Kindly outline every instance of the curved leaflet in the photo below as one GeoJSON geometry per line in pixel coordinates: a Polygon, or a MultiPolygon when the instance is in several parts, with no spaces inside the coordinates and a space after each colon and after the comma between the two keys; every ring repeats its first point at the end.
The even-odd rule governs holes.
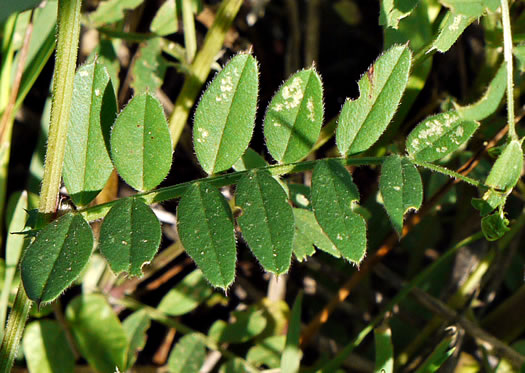
{"type": "Polygon", "coordinates": [[[286,193],[279,183],[267,171],[247,173],[238,183],[236,193],[236,201],[242,210],[242,215],[237,219],[244,238],[252,251],[266,271],[278,274],[286,273],[290,265],[294,232],[294,215],[286,193]]]}
{"type": "Polygon", "coordinates": [[[106,257],[113,271],[117,274],[125,272],[132,276],[142,276],[142,266],[152,260],[158,249],[161,239],[161,227],[157,218],[151,208],[139,199],[133,198],[125,198],[118,201],[111,209],[106,216],[100,229],[99,248],[100,252],[106,257]]]}
{"type": "Polygon", "coordinates": [[[236,248],[233,219],[230,207],[222,194],[215,188],[204,182],[199,182],[192,185],[181,198],[177,211],[177,228],[182,243],[186,251],[193,259],[202,271],[206,278],[212,285],[225,289],[233,282],[235,276],[236,248]]]}
{"type": "Polygon", "coordinates": [[[243,154],[248,146],[252,136],[255,120],[258,90],[258,71],[256,59],[251,54],[239,54],[232,59],[214,79],[202,96],[195,112],[193,134],[195,153],[200,164],[206,173],[213,174],[229,169],[243,154]]]}

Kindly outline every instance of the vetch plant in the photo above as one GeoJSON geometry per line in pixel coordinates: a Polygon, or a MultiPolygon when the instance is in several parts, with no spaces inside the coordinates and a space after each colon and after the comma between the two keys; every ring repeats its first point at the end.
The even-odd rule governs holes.
{"type": "MultiPolygon", "coordinates": [[[[144,266],[154,260],[162,240],[161,223],[150,205],[178,199],[176,222],[181,245],[199,269],[185,278],[187,288],[197,289],[199,301],[172,309],[183,297],[177,294],[164,298],[157,309],[132,313],[123,327],[102,294],[84,294],[70,302],[65,315],[82,356],[99,371],[130,369],[136,359],[135,350],[144,344],[142,338],[151,317],[179,329],[166,315],[176,316],[189,312],[211,294],[205,282],[226,292],[235,281],[239,241],[241,236],[263,270],[277,276],[288,273],[295,258],[301,262],[314,254],[315,248],[360,268],[367,253],[367,215],[349,166],[379,169],[378,197],[398,238],[403,238],[406,218],[423,207],[426,170],[475,186],[481,197],[472,199],[472,206],[481,213],[480,226],[487,241],[499,240],[512,228],[505,211],[507,199],[519,182],[523,166],[523,139],[515,127],[513,92],[513,49],[507,0],[501,0],[505,62],[499,65],[483,97],[470,105],[450,104],[440,112],[429,114],[411,129],[402,148],[392,146],[380,155],[373,147],[382,141],[403,102],[404,93],[413,86],[413,74],[433,52],[446,52],[470,23],[488,12],[495,12],[501,4],[492,0],[474,2],[442,1],[445,11],[434,40],[414,51],[410,42],[391,43],[364,72],[358,82],[359,97],[346,100],[328,137],[334,135],[338,156],[310,159],[326,132],[322,78],[314,66],[295,72],[278,88],[266,109],[262,123],[256,123],[256,113],[265,103],[259,101],[259,65],[253,52],[238,53],[217,73],[199,99],[193,119],[193,146],[197,161],[207,177],[158,188],[170,172],[180,129],[173,126],[177,114],[182,118],[188,113],[177,111],[167,120],[160,100],[151,90],[137,91],[119,113],[111,67],[99,56],[75,69],[80,20],[80,0],[59,0],[59,34],[50,133],[37,223],[27,229],[29,243],[20,260],[21,284],[0,354],[0,373],[9,371],[32,301],[40,308],[55,300],[80,277],[93,255],[102,255],[114,274],[142,277],[144,266]],[[461,152],[490,115],[495,114],[505,93],[507,87],[508,137],[484,179],[473,178],[445,166],[442,161],[461,152]],[[114,168],[123,181],[137,193],[101,204],[92,203],[108,183],[114,168]],[[112,342],[93,352],[97,333],[102,333],[86,305],[106,315],[112,330],[112,342]],[[55,214],[56,197],[61,178],[74,206],[62,214],[55,214]],[[249,147],[254,132],[261,126],[271,164],[249,147]],[[289,176],[307,172],[312,174],[307,196],[295,193],[289,176]],[[91,223],[102,220],[99,231],[93,232],[91,223]],[[234,186],[231,198],[220,188],[234,186]],[[97,357],[107,349],[109,361],[97,357]]],[[[215,322],[206,336],[186,330],[167,361],[172,368],[181,362],[185,372],[201,368],[206,348],[223,351],[222,343],[244,343],[263,333],[268,323],[262,312],[254,308],[236,313],[233,323],[215,322]]],[[[280,365],[283,372],[298,372],[301,360],[300,337],[302,295],[297,296],[286,337],[270,341],[283,353],[280,365]]],[[[387,325],[376,329],[376,368],[393,371],[392,333],[387,325]]],[[[393,1],[382,1],[381,23],[396,30],[404,18],[415,12],[417,2],[409,1],[402,12],[393,1]]],[[[435,364],[440,365],[451,355],[451,339],[447,336],[419,370],[435,364]]],[[[32,324],[29,335],[48,330],[60,340],[64,339],[54,326],[46,323],[32,324]]],[[[335,370],[351,347],[320,371],[335,370]]],[[[115,6],[111,16],[119,17],[125,7],[108,0],[105,6],[115,6]]],[[[187,63],[193,59],[192,36],[187,35],[187,63]]],[[[376,318],[359,338],[363,339],[380,322],[376,318]]],[[[161,20],[157,17],[151,28],[162,35],[161,20]]],[[[188,2],[183,1],[183,18],[188,22],[188,2]]],[[[96,25],[103,8],[102,4],[91,20],[96,25]]],[[[196,55],[193,66],[199,66],[206,58],[196,55]]],[[[227,356],[229,367],[236,364],[235,356],[227,356]]],[[[183,97],[195,96],[190,86],[183,97]]],[[[178,2],[168,1],[165,6],[175,7],[178,2]]],[[[255,370],[242,360],[240,364],[255,370]]]]}

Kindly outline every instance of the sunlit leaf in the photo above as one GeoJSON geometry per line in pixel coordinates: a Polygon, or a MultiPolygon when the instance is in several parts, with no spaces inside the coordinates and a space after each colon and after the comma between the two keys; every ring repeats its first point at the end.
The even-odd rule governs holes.
{"type": "Polygon", "coordinates": [[[463,14],[455,13],[448,10],[440,25],[438,35],[432,44],[431,50],[435,49],[440,52],[444,53],[449,50],[463,32],[471,23],[475,21],[478,17],[474,16],[468,16],[463,14]]]}
{"type": "Polygon", "coordinates": [[[243,155],[251,139],[254,126],[258,91],[258,69],[256,59],[251,54],[239,54],[232,59],[214,79],[201,98],[195,113],[193,132],[194,144],[196,155],[204,171],[210,174],[217,173],[228,169],[243,155]]]}
{"type": "Polygon", "coordinates": [[[182,243],[186,251],[193,259],[202,271],[207,280],[214,286],[226,289],[233,282],[235,275],[236,253],[236,246],[232,213],[227,201],[218,190],[204,182],[200,182],[192,185],[186,192],[180,200],[177,212],[178,232],[182,243]]]}
{"type": "Polygon", "coordinates": [[[375,353],[375,367],[374,371],[384,373],[392,373],[394,370],[394,352],[393,350],[391,330],[386,324],[384,324],[374,329],[375,353]]]}
{"type": "Polygon", "coordinates": [[[407,45],[395,45],[380,56],[361,78],[359,82],[360,95],[358,99],[346,101],[341,112],[336,133],[336,140],[339,151],[344,156],[361,152],[366,150],[375,143],[386,129],[393,116],[400,101],[407,84],[411,62],[411,53],[407,45]]]}
{"type": "Polygon", "coordinates": [[[172,143],[163,109],[159,101],[152,94],[146,93],[133,98],[119,115],[112,130],[111,139],[111,151],[113,162],[120,176],[132,187],[140,191],[146,191],[154,188],[164,180],[170,170],[172,159],[172,143]]]}
{"type": "Polygon", "coordinates": [[[484,95],[476,102],[470,105],[466,106],[455,105],[455,108],[459,115],[465,119],[478,121],[486,118],[496,111],[505,93],[507,83],[506,78],[506,63],[502,63],[496,74],[490,83],[484,95]]]}
{"type": "Polygon", "coordinates": [[[290,265],[294,232],[294,216],[286,193],[279,183],[266,171],[247,173],[238,183],[236,193],[236,203],[242,208],[242,213],[237,220],[241,228],[244,239],[265,270],[278,274],[286,273],[290,265]]]}
{"type": "Polygon", "coordinates": [[[523,165],[523,151],[519,141],[513,140],[506,147],[494,164],[485,182],[485,184],[495,189],[507,192],[515,186],[520,178],[523,165]]]}
{"type": "Polygon", "coordinates": [[[201,335],[194,333],[183,336],[178,342],[177,342],[168,359],[168,369],[170,373],[190,373],[199,372],[199,371],[203,364],[206,356],[206,351],[204,342],[201,335]]]}
{"type": "Polygon", "coordinates": [[[177,13],[176,0],[166,0],[161,6],[158,10],[150,25],[150,30],[155,33],[162,36],[167,35],[174,33],[178,31],[178,20],[177,13]]]}
{"type": "Polygon", "coordinates": [[[264,364],[271,369],[279,368],[281,356],[285,346],[286,336],[282,335],[276,335],[263,339],[254,346],[249,349],[245,359],[249,362],[259,367],[264,364]]]}
{"type": "Polygon", "coordinates": [[[73,373],[75,365],[75,358],[71,349],[69,343],[63,330],[57,322],[52,320],[40,320],[29,323],[24,331],[23,343],[24,353],[27,363],[28,369],[30,373],[73,373]]]}
{"type": "Polygon", "coordinates": [[[117,105],[115,94],[109,75],[105,67],[99,61],[95,61],[79,68],[75,76],[69,126],[64,161],[63,176],[65,185],[74,203],[79,206],[84,206],[90,203],[103,188],[113,169],[108,149],[110,130],[116,117],[117,105]]]}
{"type": "Polygon", "coordinates": [[[314,170],[312,180],[312,205],[315,216],[323,230],[344,259],[359,264],[364,257],[366,249],[366,224],[364,219],[358,214],[353,211],[353,204],[359,200],[359,194],[350,174],[337,160],[326,160],[317,164],[314,170]]]}
{"type": "Polygon", "coordinates": [[[252,307],[247,310],[243,311],[232,312],[232,316],[234,320],[232,323],[227,323],[221,320],[216,321],[211,327],[209,331],[209,337],[215,340],[219,343],[243,343],[257,336],[265,329],[267,322],[262,310],[259,310],[254,307],[252,307]]]}
{"type": "Polygon", "coordinates": [[[440,0],[441,3],[452,10],[455,14],[462,14],[471,17],[479,17],[482,15],[486,8],[488,8],[493,11],[496,11],[500,4],[500,0],[440,0]]]}
{"type": "Polygon", "coordinates": [[[98,25],[113,23],[122,20],[125,16],[126,12],[135,8],[145,0],[106,0],[108,1],[101,2],[95,11],[89,14],[89,19],[93,24],[98,25]]]}
{"type": "Polygon", "coordinates": [[[276,93],[268,107],[264,121],[264,133],[268,149],[273,158],[282,163],[291,163],[299,160],[309,153],[318,138],[323,121],[324,110],[323,103],[323,91],[320,77],[313,67],[296,73],[285,82],[276,93]]]}
{"type": "Polygon", "coordinates": [[[160,311],[171,316],[177,316],[185,314],[191,311],[195,308],[212,294],[212,290],[199,269],[197,269],[185,276],[184,279],[168,292],[162,299],[157,308],[160,311]]]}
{"type": "Polygon", "coordinates": [[[132,276],[142,276],[142,266],[151,261],[159,248],[161,237],[161,227],[157,218],[151,208],[139,199],[135,198],[125,198],[116,202],[107,214],[100,229],[99,248],[100,252],[106,257],[113,271],[117,274],[125,272],[132,276]]]}
{"type": "Polygon", "coordinates": [[[380,11],[379,24],[384,26],[389,27],[396,29],[398,28],[400,20],[410,15],[410,14],[418,4],[418,0],[381,0],[380,11]]]}
{"type": "Polygon", "coordinates": [[[38,303],[43,302],[50,302],[60,295],[78,276],[86,264],[91,254],[93,247],[93,235],[90,227],[81,215],[69,213],[47,225],[39,232],[36,238],[27,249],[22,259],[21,268],[22,281],[27,294],[30,299],[38,303]]]}
{"type": "Polygon", "coordinates": [[[285,346],[282,356],[280,368],[282,373],[295,373],[299,371],[300,363],[303,353],[300,347],[301,321],[302,300],[303,294],[300,292],[295,301],[293,306],[289,323],[285,346]]]}
{"type": "Polygon", "coordinates": [[[412,209],[417,211],[422,204],[423,196],[423,187],[420,175],[416,168],[408,159],[393,155],[386,159],[383,163],[381,170],[381,175],[379,185],[385,208],[396,231],[401,234],[403,226],[403,218],[406,212],[412,209]]]}
{"type": "Polygon", "coordinates": [[[428,117],[416,126],[408,136],[406,142],[406,147],[410,156],[417,160],[431,162],[442,158],[458,149],[462,145],[467,142],[480,125],[475,121],[463,119],[455,111],[450,111],[428,117]]]}
{"type": "Polygon", "coordinates": [[[79,351],[82,355],[95,370],[104,373],[114,373],[117,367],[120,371],[125,371],[128,348],[128,337],[117,316],[102,294],[88,294],[74,298],[68,305],[66,309],[65,316],[74,338],[79,351]]]}

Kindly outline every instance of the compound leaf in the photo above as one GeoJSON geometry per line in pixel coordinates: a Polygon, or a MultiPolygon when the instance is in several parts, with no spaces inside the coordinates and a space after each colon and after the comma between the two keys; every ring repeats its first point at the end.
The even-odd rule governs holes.
{"type": "Polygon", "coordinates": [[[116,98],[109,74],[105,67],[99,61],[94,61],[79,68],[75,76],[72,102],[66,147],[64,158],[64,168],[63,173],[64,183],[74,203],[79,206],[85,206],[91,202],[102,189],[107,181],[112,171],[113,167],[106,143],[109,139],[109,133],[115,119],[117,108],[116,98]]]}
{"type": "Polygon", "coordinates": [[[23,341],[24,354],[26,358],[28,369],[30,373],[73,373],[75,365],[75,358],[63,330],[57,322],[52,320],[39,320],[30,323],[25,330],[23,341]]]}
{"type": "Polygon", "coordinates": [[[117,367],[121,372],[125,370],[129,342],[128,337],[116,314],[103,295],[99,294],[84,294],[73,299],[68,305],[66,309],[65,315],[74,337],[79,351],[88,362],[96,371],[104,373],[114,373],[117,367]]]}
{"type": "Polygon", "coordinates": [[[239,54],[232,59],[214,79],[202,96],[195,113],[193,132],[194,145],[197,158],[205,172],[209,174],[217,173],[228,169],[243,155],[251,139],[255,122],[258,90],[258,69],[256,59],[251,54],[239,54]]]}
{"type": "Polygon", "coordinates": [[[100,252],[106,257],[113,271],[117,274],[125,272],[132,276],[142,276],[142,266],[152,260],[157,251],[160,244],[161,236],[161,226],[152,209],[141,200],[136,198],[125,198],[116,202],[107,214],[100,229],[99,248],[100,252]]]}
{"type": "Polygon", "coordinates": [[[352,209],[354,203],[359,200],[359,194],[350,174],[338,160],[327,160],[318,163],[314,169],[312,180],[312,205],[315,216],[323,230],[340,253],[345,259],[358,264],[363,259],[366,249],[366,224],[364,219],[352,209]]]}
{"type": "Polygon", "coordinates": [[[485,182],[485,184],[495,189],[507,192],[515,186],[520,178],[523,165],[523,153],[521,145],[519,141],[513,140],[507,145],[494,164],[485,182]]]}
{"type": "Polygon", "coordinates": [[[235,275],[236,253],[236,246],[232,213],[227,201],[217,189],[204,182],[200,182],[191,185],[180,200],[177,212],[178,216],[178,232],[182,243],[186,251],[193,259],[202,271],[207,280],[214,286],[225,289],[233,282],[235,275]]]}
{"type": "Polygon", "coordinates": [[[158,310],[170,316],[177,316],[185,314],[191,311],[212,294],[212,289],[206,281],[201,270],[197,269],[188,275],[165,295],[157,307],[158,310]]]}
{"type": "Polygon", "coordinates": [[[366,150],[375,143],[386,129],[393,116],[400,101],[407,84],[411,62],[411,53],[407,45],[394,45],[381,56],[376,61],[360,79],[359,86],[360,95],[358,99],[346,101],[341,112],[336,133],[337,146],[341,154],[345,156],[361,152],[366,150]]]}
{"type": "Polygon", "coordinates": [[[113,162],[120,176],[131,186],[135,189],[141,191],[151,190],[161,183],[169,172],[172,160],[172,143],[163,109],[158,99],[147,93],[133,98],[118,116],[111,134],[111,151],[113,162]]]}
{"type": "Polygon", "coordinates": [[[236,201],[242,210],[242,215],[237,219],[244,238],[252,251],[265,270],[277,274],[287,273],[290,265],[294,232],[294,215],[286,193],[279,183],[266,171],[247,173],[238,183],[236,193],[236,201]]]}
{"type": "Polygon", "coordinates": [[[458,149],[463,144],[467,142],[479,126],[478,122],[461,118],[455,111],[450,111],[428,117],[416,126],[408,136],[406,142],[406,147],[410,156],[419,161],[424,161],[431,162],[442,158],[458,149]]]}
{"type": "Polygon", "coordinates": [[[455,109],[462,118],[477,121],[485,119],[496,111],[505,93],[507,83],[506,78],[506,63],[502,63],[496,74],[490,83],[483,97],[473,104],[465,106],[455,105],[455,109]]]}
{"type": "Polygon", "coordinates": [[[203,364],[206,356],[206,351],[204,342],[201,335],[196,333],[192,333],[184,336],[178,341],[171,353],[168,360],[168,368],[170,373],[190,373],[199,372],[199,371],[203,364]]]}
{"type": "Polygon", "coordinates": [[[318,138],[323,121],[324,112],[322,83],[320,77],[313,67],[296,73],[287,80],[276,93],[267,109],[264,121],[264,133],[268,149],[273,158],[282,163],[291,163],[299,160],[308,154],[313,147],[318,138]]]}
{"type": "Polygon", "coordinates": [[[423,188],[421,178],[417,169],[409,160],[394,155],[389,157],[383,162],[379,184],[379,188],[383,199],[384,206],[396,231],[401,235],[403,226],[403,218],[406,212],[411,209],[418,210],[422,203],[423,197],[423,188]]]}
{"type": "Polygon", "coordinates": [[[27,249],[23,257],[21,267],[21,274],[24,287],[29,298],[38,303],[52,301],[62,293],[78,276],[87,263],[93,248],[93,235],[90,227],[81,215],[68,213],[47,225],[39,232],[36,238],[27,249]]]}

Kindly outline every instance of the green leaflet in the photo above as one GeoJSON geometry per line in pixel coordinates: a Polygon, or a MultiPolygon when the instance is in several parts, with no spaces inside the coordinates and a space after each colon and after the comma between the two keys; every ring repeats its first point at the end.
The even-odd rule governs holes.
{"type": "Polygon", "coordinates": [[[242,214],[237,219],[244,238],[252,251],[265,270],[277,274],[287,273],[290,265],[294,232],[294,215],[286,193],[279,183],[266,171],[254,172],[247,173],[239,182],[236,191],[236,203],[242,208],[242,214]]]}
{"type": "Polygon", "coordinates": [[[518,64],[518,68],[521,73],[525,72],[525,44],[519,44],[521,45],[516,45],[513,49],[513,53],[517,60],[518,64]]]}
{"type": "Polygon", "coordinates": [[[151,23],[150,30],[155,33],[162,36],[168,35],[174,33],[178,31],[178,22],[176,0],[167,0],[161,5],[151,23]]]}
{"type": "Polygon", "coordinates": [[[75,358],[63,330],[56,321],[48,320],[38,320],[30,323],[26,328],[24,334],[23,343],[24,353],[30,373],[73,373],[75,365],[75,358]]]}
{"type": "Polygon", "coordinates": [[[21,265],[21,276],[28,298],[38,303],[52,301],[62,293],[78,276],[86,264],[91,254],[93,247],[93,235],[90,227],[81,215],[69,213],[47,225],[39,232],[36,238],[27,249],[23,257],[21,265]]]}
{"type": "Polygon", "coordinates": [[[130,315],[122,322],[122,326],[127,335],[129,344],[127,350],[126,371],[130,370],[136,361],[138,351],[142,350],[146,342],[146,333],[150,326],[151,322],[150,318],[145,310],[139,310],[130,315]]]}
{"type": "Polygon", "coordinates": [[[142,200],[134,198],[124,198],[115,203],[106,216],[100,230],[99,249],[109,263],[114,273],[118,274],[125,271],[132,276],[142,276],[142,266],[151,261],[159,248],[161,237],[161,227],[157,218],[149,206],[145,204],[142,200]]]}
{"type": "Polygon", "coordinates": [[[267,322],[262,310],[259,310],[254,307],[250,307],[249,310],[232,312],[232,316],[235,321],[232,323],[227,323],[221,320],[216,321],[210,328],[208,336],[219,343],[243,343],[252,339],[261,333],[265,329],[267,322]]]}
{"type": "Polygon", "coordinates": [[[146,191],[155,188],[167,175],[170,169],[172,160],[172,143],[163,109],[158,99],[147,93],[133,98],[119,115],[115,122],[111,135],[111,151],[113,162],[120,176],[133,188],[140,191],[146,191]]]}
{"type": "Polygon", "coordinates": [[[383,162],[381,170],[381,175],[379,183],[379,187],[383,200],[384,206],[397,233],[401,236],[403,225],[403,218],[405,213],[411,209],[418,210],[422,203],[423,197],[423,187],[420,175],[416,167],[407,159],[396,155],[392,155],[383,162]]]}
{"type": "Polygon", "coordinates": [[[494,164],[485,182],[485,184],[493,188],[501,191],[508,192],[516,185],[520,177],[523,166],[523,153],[520,141],[512,140],[505,148],[494,164]]]}
{"type": "Polygon", "coordinates": [[[156,92],[162,85],[168,64],[166,60],[162,56],[162,42],[161,38],[153,38],[141,43],[141,44],[134,60],[133,66],[131,71],[133,79],[131,86],[135,92],[146,92],[144,91],[156,92]]]}
{"type": "Polygon", "coordinates": [[[300,363],[303,353],[300,347],[301,321],[301,314],[303,293],[300,292],[295,301],[291,313],[286,340],[285,347],[282,355],[280,368],[282,373],[295,373],[299,372],[300,363]]]}
{"type": "Polygon", "coordinates": [[[359,87],[360,95],[358,99],[346,101],[341,112],[336,133],[336,140],[339,151],[344,156],[361,152],[366,150],[375,143],[386,129],[393,116],[400,101],[407,84],[411,62],[411,53],[407,45],[394,45],[378,58],[375,62],[359,80],[359,87]]]}
{"type": "Polygon", "coordinates": [[[226,289],[233,281],[235,276],[236,248],[233,219],[230,207],[222,194],[215,188],[204,182],[200,182],[192,185],[185,193],[180,200],[177,212],[177,228],[182,243],[186,251],[193,259],[202,271],[207,280],[214,286],[226,289]]]}
{"type": "Polygon", "coordinates": [[[279,368],[281,356],[285,345],[286,336],[282,335],[275,335],[270,337],[269,337],[262,340],[254,346],[249,349],[246,355],[246,360],[250,363],[258,367],[265,365],[271,369],[279,368]]]}
{"type": "Polygon", "coordinates": [[[300,208],[294,208],[293,211],[295,219],[295,224],[294,253],[299,261],[303,261],[307,256],[311,256],[316,250],[311,246],[314,245],[319,249],[335,257],[339,258],[340,254],[337,248],[332,243],[323,231],[315,218],[314,213],[308,210],[300,208]]]}
{"type": "Polygon", "coordinates": [[[430,50],[436,50],[442,53],[444,53],[449,50],[463,32],[471,23],[475,21],[478,17],[474,16],[468,16],[448,11],[440,25],[438,36],[434,41],[430,50]]]}
{"type": "Polygon", "coordinates": [[[454,105],[456,110],[461,117],[465,119],[478,121],[486,118],[496,111],[505,93],[506,87],[506,63],[502,63],[488,87],[483,97],[473,104],[466,106],[454,105]]]}
{"type": "Polygon", "coordinates": [[[135,8],[141,4],[145,0],[109,0],[104,2],[101,2],[95,11],[89,14],[89,19],[91,23],[97,26],[105,24],[113,23],[124,19],[126,11],[131,10],[135,8]]]}
{"type": "Polygon", "coordinates": [[[474,17],[478,18],[482,15],[486,8],[488,8],[492,11],[496,11],[500,4],[500,0],[440,0],[441,3],[452,10],[455,14],[462,14],[469,17],[474,17]]]}
{"type": "Polygon", "coordinates": [[[168,292],[162,299],[157,308],[160,311],[171,316],[177,316],[185,314],[191,311],[197,307],[212,294],[212,290],[206,281],[201,270],[197,269],[185,276],[184,279],[168,292]]]}
{"type": "Polygon", "coordinates": [[[442,158],[458,149],[462,145],[467,142],[479,126],[478,122],[461,118],[455,111],[450,111],[428,117],[417,125],[408,136],[406,142],[407,153],[416,160],[421,161],[431,162],[442,158]]]}
{"type": "Polygon", "coordinates": [[[243,155],[251,139],[254,126],[258,91],[258,69],[256,59],[251,54],[239,54],[232,59],[214,79],[202,96],[196,110],[194,119],[193,136],[196,155],[204,171],[209,174],[217,173],[228,169],[243,155]]]}
{"type": "Polygon", "coordinates": [[[399,21],[404,18],[410,15],[411,13],[418,4],[419,0],[381,0],[380,11],[379,23],[380,25],[397,29],[399,25],[399,21]]]}
{"type": "Polygon", "coordinates": [[[389,373],[394,373],[394,354],[392,342],[391,338],[392,336],[391,330],[389,326],[385,324],[378,326],[374,331],[375,351],[375,367],[374,372],[389,373]]]}
{"type": "Polygon", "coordinates": [[[365,255],[366,247],[366,224],[364,219],[352,210],[352,205],[359,200],[359,194],[350,174],[337,160],[326,160],[317,164],[314,170],[312,180],[312,205],[315,216],[323,230],[343,257],[352,262],[359,264],[365,255]]]}
{"type": "Polygon", "coordinates": [[[36,7],[41,3],[41,0],[21,0],[19,1],[12,1],[14,2],[8,1],[4,2],[0,8],[0,25],[12,14],[36,7]]]}
{"type": "Polygon", "coordinates": [[[268,164],[261,155],[256,152],[252,149],[248,148],[241,158],[238,159],[232,167],[236,171],[243,171],[255,168],[259,168],[268,166],[268,164]]]}
{"type": "Polygon", "coordinates": [[[74,203],[79,206],[85,206],[90,203],[103,188],[112,171],[113,167],[106,144],[109,144],[109,134],[117,112],[117,104],[113,86],[106,68],[99,61],[95,61],[79,68],[75,76],[72,103],[64,161],[63,177],[65,185],[74,203]]]}
{"type": "Polygon", "coordinates": [[[206,356],[206,351],[204,342],[201,336],[195,332],[184,336],[177,342],[168,359],[168,368],[170,373],[190,373],[199,372],[199,371],[203,364],[206,356]]]}
{"type": "Polygon", "coordinates": [[[74,338],[79,351],[82,355],[95,370],[102,373],[114,373],[117,367],[120,371],[124,371],[126,367],[128,344],[128,337],[117,316],[103,295],[99,294],[86,294],[75,298],[67,305],[65,316],[74,338]]]}
{"type": "Polygon", "coordinates": [[[324,112],[322,83],[320,77],[313,67],[312,68],[300,71],[291,76],[277,91],[267,109],[264,121],[264,133],[268,150],[274,159],[281,163],[291,163],[299,160],[310,152],[318,138],[323,121],[324,112]]]}

